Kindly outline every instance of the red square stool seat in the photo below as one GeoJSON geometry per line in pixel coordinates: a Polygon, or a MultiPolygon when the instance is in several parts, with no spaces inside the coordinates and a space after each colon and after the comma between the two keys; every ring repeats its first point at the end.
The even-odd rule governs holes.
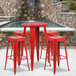
{"type": "Polygon", "coordinates": [[[10,36],[12,37],[8,37],[7,47],[6,56],[5,66],[4,69],[6,70],[7,59],[10,59],[14,61],[14,74],[16,74],[16,70],[17,60],[18,62],[19,67],[20,65],[21,60],[26,59],[27,61],[28,69],[30,70],[29,66],[28,57],[27,50],[26,41],[25,37],[19,36],[10,36]],[[25,46],[25,50],[26,56],[24,56],[22,55],[22,51],[24,50],[21,50],[20,45],[22,42],[25,46]],[[13,52],[13,56],[12,54],[10,55],[8,55],[9,49],[9,42],[12,42],[13,50],[10,50],[13,52]],[[23,58],[21,57],[23,56],[23,58]]]}
{"type": "MultiPolygon", "coordinates": [[[[42,33],[42,38],[41,49],[40,60],[42,56],[42,52],[44,48],[44,51],[46,47],[43,47],[44,40],[45,34],[45,32],[42,33]]],[[[58,33],[55,31],[47,31],[47,35],[48,37],[53,36],[58,36],[58,33]]]]}
{"type": "MultiPolygon", "coordinates": [[[[31,57],[30,52],[30,48],[29,39],[28,32],[23,33],[25,32],[23,31],[14,31],[13,34],[13,36],[26,36],[27,41],[28,45],[29,54],[31,57]]],[[[22,46],[23,48],[23,43],[22,46]]]]}
{"type": "Polygon", "coordinates": [[[69,70],[69,66],[68,61],[67,51],[66,44],[65,37],[59,36],[50,36],[52,37],[48,37],[48,46],[46,54],[45,64],[44,68],[45,70],[46,65],[47,57],[48,59],[49,64],[51,59],[52,60],[53,60],[54,74],[56,73],[56,60],[58,63],[58,67],[60,63],[60,60],[66,59],[67,63],[68,70],[69,70]],[[60,54],[60,42],[63,42],[64,43],[65,55],[65,56],[60,54]],[[54,59],[50,58],[50,55],[51,51],[50,53],[51,48],[50,45],[52,45],[53,50],[52,48],[53,52],[53,58],[54,59]]]}

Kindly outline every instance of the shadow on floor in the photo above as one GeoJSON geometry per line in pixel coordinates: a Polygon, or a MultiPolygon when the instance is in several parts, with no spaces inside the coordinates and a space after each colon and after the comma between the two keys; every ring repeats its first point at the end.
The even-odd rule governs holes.
{"type": "MultiPolygon", "coordinates": [[[[27,70],[20,67],[18,67],[16,71],[17,72],[25,72],[29,70],[27,68],[27,70]]],[[[10,69],[5,69],[12,72],[14,72],[14,69],[12,68],[8,68],[10,69]]]]}
{"type": "MultiPolygon", "coordinates": [[[[38,62],[34,62],[34,69],[44,68],[44,63],[38,62]]],[[[20,64],[23,66],[27,67],[27,64],[20,64]]],[[[31,63],[29,63],[30,68],[31,67],[31,63]]]]}
{"type": "MultiPolygon", "coordinates": [[[[56,72],[68,72],[68,70],[60,67],[57,67],[56,70],[56,72]]],[[[53,72],[53,68],[47,68],[49,69],[45,69],[52,72],[53,72]]]]}

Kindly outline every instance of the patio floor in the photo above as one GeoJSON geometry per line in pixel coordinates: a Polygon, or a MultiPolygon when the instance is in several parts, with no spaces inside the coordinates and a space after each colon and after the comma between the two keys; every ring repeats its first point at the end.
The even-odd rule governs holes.
{"type": "MultiPolygon", "coordinates": [[[[42,59],[39,60],[39,62],[37,62],[36,55],[36,50],[35,52],[35,57],[34,61],[35,59],[34,64],[34,70],[32,71],[28,71],[27,64],[26,65],[26,60],[23,60],[21,65],[19,68],[17,65],[17,71],[15,76],[54,76],[53,71],[53,64],[50,68],[48,62],[47,65],[46,70],[44,70],[45,57],[45,53],[47,52],[43,51],[43,54],[42,59]]],[[[76,76],[76,49],[74,48],[69,47],[67,48],[68,52],[69,61],[70,71],[67,70],[66,60],[62,60],[60,63],[60,67],[57,66],[56,72],[56,76],[76,76]]],[[[0,50],[0,76],[14,76],[13,67],[13,61],[9,60],[8,59],[7,68],[5,71],[4,68],[5,61],[6,51],[6,47],[1,49],[0,50]]],[[[63,55],[64,53],[63,54],[64,51],[63,47],[61,47],[61,48],[61,52],[63,55]]],[[[29,59],[29,66],[30,64],[30,57],[29,59]]],[[[52,64],[52,61],[51,62],[52,64]]]]}

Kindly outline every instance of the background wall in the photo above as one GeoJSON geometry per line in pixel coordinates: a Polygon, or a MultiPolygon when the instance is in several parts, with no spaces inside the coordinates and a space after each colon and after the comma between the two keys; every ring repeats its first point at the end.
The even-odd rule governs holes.
{"type": "MultiPolygon", "coordinates": [[[[37,0],[36,4],[35,2],[34,12],[33,15],[34,13],[33,17],[30,16],[30,12],[28,7],[27,4],[27,0],[0,0],[0,6],[3,11],[5,16],[16,16],[16,19],[19,20],[28,20],[33,19],[33,20],[37,19],[42,20],[48,20],[53,21],[60,24],[64,24],[65,26],[69,26],[75,29],[76,29],[76,13],[72,14],[74,13],[66,13],[66,14],[61,12],[62,10],[63,5],[62,4],[61,2],[55,3],[54,4],[54,0],[37,0]]],[[[60,36],[61,35],[66,37],[67,45],[76,45],[76,31],[74,32],[60,32],[60,36]]]]}
{"type": "Polygon", "coordinates": [[[15,16],[18,8],[17,6],[20,0],[0,0],[0,6],[4,12],[5,15],[8,16],[12,16],[10,15],[15,16]]]}
{"type": "MultiPolygon", "coordinates": [[[[60,18],[60,14],[59,14],[61,10],[61,4],[54,5],[54,1],[52,0],[37,0],[36,4],[35,2],[35,6],[34,9],[35,7],[34,13],[34,17],[31,19],[45,19],[52,20],[56,22],[60,22],[59,19],[56,18],[60,18]]],[[[9,16],[15,16],[19,18],[20,19],[28,19],[26,20],[30,19],[29,12],[30,12],[28,7],[27,4],[27,0],[0,0],[0,6],[3,11],[4,11],[4,15],[9,16]]]]}

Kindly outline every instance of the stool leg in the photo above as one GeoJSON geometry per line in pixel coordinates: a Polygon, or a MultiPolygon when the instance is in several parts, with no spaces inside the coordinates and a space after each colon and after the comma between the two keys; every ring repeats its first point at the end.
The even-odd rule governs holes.
{"type": "Polygon", "coordinates": [[[60,64],[60,42],[58,42],[58,67],[60,64]]]}
{"type": "Polygon", "coordinates": [[[44,34],[42,35],[42,39],[41,50],[40,58],[41,60],[42,52],[44,40],[44,34]]]}
{"type": "Polygon", "coordinates": [[[19,42],[18,45],[18,60],[19,58],[18,63],[19,68],[20,66],[23,54],[23,42],[19,42]]]}
{"type": "Polygon", "coordinates": [[[54,51],[53,56],[53,62],[54,66],[53,64],[54,68],[54,75],[56,72],[56,56],[57,46],[57,42],[58,41],[54,40],[53,47],[54,51]]]}
{"type": "Polygon", "coordinates": [[[23,54],[23,41],[20,46],[21,46],[20,49],[20,59],[21,59],[19,63],[20,65],[21,63],[21,62],[23,54]]]}
{"type": "Polygon", "coordinates": [[[53,42],[51,42],[51,56],[53,56],[53,42]]]}
{"type": "Polygon", "coordinates": [[[27,62],[29,72],[30,70],[28,58],[27,49],[26,45],[26,41],[24,41],[25,45],[25,50],[27,62]]]}
{"type": "Polygon", "coordinates": [[[7,61],[8,55],[9,44],[9,40],[8,39],[7,46],[6,58],[4,70],[6,70],[7,61]]]}
{"type": "MultiPolygon", "coordinates": [[[[12,57],[13,47],[13,41],[12,44],[11,55],[12,57]]],[[[13,36],[15,36],[15,33],[13,31],[13,36]]]]}
{"type": "Polygon", "coordinates": [[[11,53],[11,57],[9,58],[12,58],[13,52],[13,43],[12,41],[12,46],[11,53]]]}
{"type": "Polygon", "coordinates": [[[14,74],[16,74],[16,68],[17,64],[16,66],[17,60],[17,51],[18,45],[17,44],[17,40],[15,39],[13,44],[14,48],[14,74]]]}
{"type": "Polygon", "coordinates": [[[44,69],[45,71],[47,59],[48,51],[46,51],[46,54],[45,61],[44,69]]]}
{"type": "Polygon", "coordinates": [[[68,71],[70,70],[69,67],[68,58],[67,53],[66,42],[64,39],[64,43],[65,51],[67,63],[68,71]]]}
{"type": "Polygon", "coordinates": [[[44,71],[46,67],[47,58],[48,56],[48,61],[50,66],[51,66],[50,59],[50,42],[48,42],[48,47],[46,51],[46,56],[45,60],[44,71]]]}
{"type": "Polygon", "coordinates": [[[24,51],[21,50],[22,48],[23,47],[20,48],[20,42],[18,42],[18,65],[20,68],[20,61],[21,63],[20,59],[21,57],[20,53],[20,49],[21,51],[21,53],[23,57],[23,53],[22,52],[24,51]]]}
{"type": "Polygon", "coordinates": [[[51,43],[52,42],[48,42],[48,61],[50,66],[51,66],[50,59],[50,53],[51,45],[50,47],[51,43]]]}
{"type": "MultiPolygon", "coordinates": [[[[12,46],[11,53],[11,57],[12,59],[13,51],[13,43],[12,41],[12,46]]],[[[13,31],[13,36],[15,36],[15,33],[13,31]]]]}
{"type": "Polygon", "coordinates": [[[20,49],[21,51],[20,50],[22,57],[23,55],[23,42],[21,42],[20,45],[20,49]]]}
{"type": "Polygon", "coordinates": [[[28,35],[27,33],[27,38],[28,46],[30,58],[31,58],[30,48],[29,39],[28,35]]]}

